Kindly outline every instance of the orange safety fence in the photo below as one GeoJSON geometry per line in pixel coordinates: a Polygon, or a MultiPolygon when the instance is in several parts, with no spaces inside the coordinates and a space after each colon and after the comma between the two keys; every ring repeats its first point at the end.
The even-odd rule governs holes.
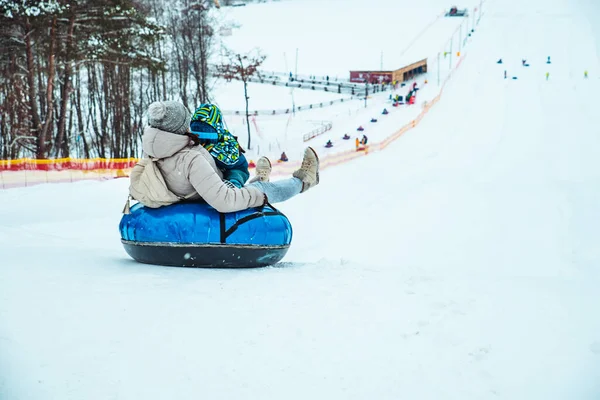
{"type": "Polygon", "coordinates": [[[63,158],[59,159],[39,159],[23,158],[14,160],[0,160],[0,171],[17,171],[28,170],[49,171],[72,170],[80,170],[84,171],[104,169],[108,169],[115,170],[132,168],[137,162],[138,158],[106,159],[102,158],[88,159],[63,158]]]}
{"type": "Polygon", "coordinates": [[[23,158],[14,160],[0,160],[0,188],[5,189],[47,183],[71,182],[83,180],[98,180],[128,177],[129,172],[138,161],[138,158],[114,159],[106,159],[102,158],[88,159],[65,158],[59,159],[39,159],[23,158]]]}
{"type": "MultiPolygon", "coordinates": [[[[43,160],[30,159],[0,160],[0,188],[5,189],[15,187],[29,186],[44,183],[70,182],[93,179],[101,180],[128,177],[130,170],[140,160],[136,158],[114,159],[105,159],[101,158],[87,159],[64,158],[43,160]]],[[[409,130],[415,128],[434,105],[440,100],[445,86],[450,79],[454,71],[460,66],[467,54],[463,54],[459,61],[444,81],[438,95],[425,105],[417,117],[381,141],[366,146],[358,150],[353,149],[331,154],[320,159],[320,170],[346,163],[356,158],[365,156],[373,152],[383,150],[409,130]]],[[[298,168],[300,161],[273,164],[272,176],[288,175],[298,168]]]]}

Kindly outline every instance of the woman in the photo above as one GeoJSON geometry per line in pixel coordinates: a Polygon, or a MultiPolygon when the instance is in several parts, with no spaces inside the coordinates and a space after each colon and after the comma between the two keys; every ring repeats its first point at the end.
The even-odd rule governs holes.
{"type": "Polygon", "coordinates": [[[151,103],[148,110],[148,125],[145,129],[142,139],[143,150],[146,155],[158,159],[157,164],[168,187],[174,194],[194,200],[202,199],[218,211],[224,213],[238,211],[263,205],[268,202],[273,203],[282,202],[317,185],[319,181],[319,162],[317,154],[309,146],[305,151],[301,167],[293,173],[293,178],[268,183],[268,170],[267,176],[239,188],[224,182],[223,174],[216,164],[213,157],[204,147],[197,145],[194,134],[190,132],[191,113],[183,104],[173,101],[151,103]],[[192,197],[186,197],[193,193],[192,197]]]}

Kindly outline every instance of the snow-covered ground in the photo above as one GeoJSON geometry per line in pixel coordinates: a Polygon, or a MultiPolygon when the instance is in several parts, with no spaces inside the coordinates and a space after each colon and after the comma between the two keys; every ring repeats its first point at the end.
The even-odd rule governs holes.
{"type": "MultiPolygon", "coordinates": [[[[489,399],[590,400],[600,398],[600,316],[598,312],[600,272],[600,132],[596,107],[600,69],[600,5],[591,0],[528,1],[506,0],[485,3],[485,14],[461,66],[446,87],[441,100],[418,126],[383,151],[322,172],[321,185],[279,206],[295,226],[292,247],[283,262],[271,268],[248,270],[198,270],[141,265],[129,259],[119,243],[118,224],[128,185],[127,180],[48,185],[0,191],[0,400],[97,399],[489,399]],[[503,79],[503,70],[519,79],[503,79]],[[531,67],[520,66],[525,57],[531,67]]],[[[380,111],[381,105],[373,103],[365,117],[380,111]]],[[[372,14],[387,18],[375,5],[372,14]]]]}

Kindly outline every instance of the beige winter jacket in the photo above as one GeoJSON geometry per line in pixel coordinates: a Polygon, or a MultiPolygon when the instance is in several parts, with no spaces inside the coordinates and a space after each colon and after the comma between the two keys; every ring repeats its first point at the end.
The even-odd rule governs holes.
{"type": "Polygon", "coordinates": [[[186,196],[195,191],[198,195],[190,197],[192,200],[201,198],[218,211],[223,213],[238,211],[263,205],[266,199],[264,193],[254,186],[246,186],[242,188],[230,188],[222,181],[222,174],[218,169],[211,155],[201,146],[192,146],[187,136],[171,133],[147,126],[142,137],[143,151],[149,156],[161,159],[157,163],[168,187],[175,195],[186,196]]]}

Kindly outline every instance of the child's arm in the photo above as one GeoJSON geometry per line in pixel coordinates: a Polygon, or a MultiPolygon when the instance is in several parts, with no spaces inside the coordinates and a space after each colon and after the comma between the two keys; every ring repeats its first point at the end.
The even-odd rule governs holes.
{"type": "Polygon", "coordinates": [[[237,163],[223,170],[223,179],[229,181],[235,186],[239,188],[243,187],[249,178],[248,162],[243,154],[240,154],[240,157],[237,163]]]}

